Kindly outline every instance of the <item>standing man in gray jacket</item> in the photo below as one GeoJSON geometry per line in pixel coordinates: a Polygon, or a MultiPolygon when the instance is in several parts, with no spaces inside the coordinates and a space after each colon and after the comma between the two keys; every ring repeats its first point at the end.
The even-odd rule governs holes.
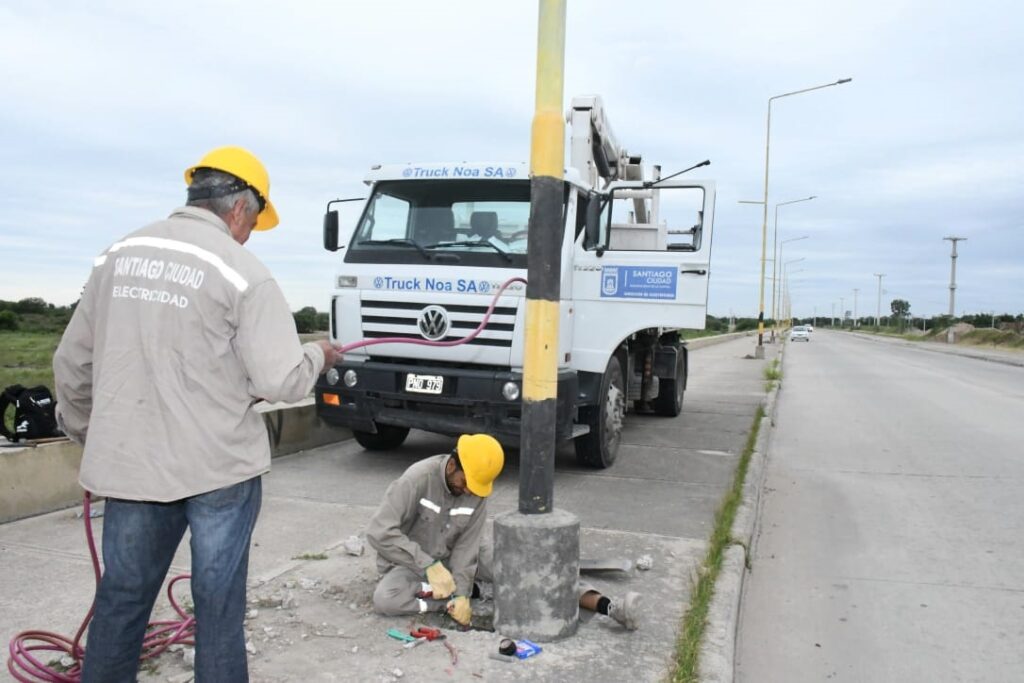
{"type": "Polygon", "coordinates": [[[244,245],[253,230],[271,230],[279,221],[269,198],[269,177],[260,160],[242,147],[216,148],[186,172],[188,205],[116,242],[95,260],[94,268],[53,360],[59,420],[64,431],[84,448],[79,481],[85,490],[106,498],[102,544],[104,567],[88,637],[82,676],[83,682],[135,682],[144,634],[154,601],[186,528],[191,531],[191,586],[196,618],[196,682],[225,683],[248,680],[243,624],[250,538],[261,505],[261,475],[270,470],[270,450],[265,425],[253,405],[259,401],[296,401],[308,395],[317,376],[335,363],[338,354],[326,341],[301,345],[286,300],[269,271],[244,245]]]}

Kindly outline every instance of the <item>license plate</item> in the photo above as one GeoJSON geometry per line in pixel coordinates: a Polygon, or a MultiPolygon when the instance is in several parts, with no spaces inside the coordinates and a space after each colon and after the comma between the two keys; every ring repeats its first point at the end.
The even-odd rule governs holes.
{"type": "Polygon", "coordinates": [[[409,392],[429,394],[441,394],[443,387],[444,377],[432,375],[420,375],[410,373],[407,376],[405,389],[409,392]]]}

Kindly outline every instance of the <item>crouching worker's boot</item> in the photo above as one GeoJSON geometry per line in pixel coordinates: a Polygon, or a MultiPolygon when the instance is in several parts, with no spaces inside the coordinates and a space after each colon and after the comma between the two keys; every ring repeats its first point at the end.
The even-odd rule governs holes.
{"type": "Polygon", "coordinates": [[[639,625],[641,617],[640,594],[635,592],[629,592],[621,597],[612,598],[607,609],[607,615],[622,625],[628,630],[636,630],[639,625]]]}

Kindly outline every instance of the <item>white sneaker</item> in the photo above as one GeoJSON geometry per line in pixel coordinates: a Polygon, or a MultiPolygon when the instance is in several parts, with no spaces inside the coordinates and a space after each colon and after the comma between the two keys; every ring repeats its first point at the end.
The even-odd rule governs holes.
{"type": "Polygon", "coordinates": [[[626,595],[620,598],[613,598],[610,603],[608,610],[608,616],[624,626],[628,630],[637,630],[640,620],[640,605],[641,597],[639,593],[629,591],[626,595]]]}

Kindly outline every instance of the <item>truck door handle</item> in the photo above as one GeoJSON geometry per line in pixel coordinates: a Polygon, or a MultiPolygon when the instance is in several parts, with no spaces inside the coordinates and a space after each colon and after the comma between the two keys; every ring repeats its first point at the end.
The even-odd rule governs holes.
{"type": "Polygon", "coordinates": [[[691,269],[687,270],[681,270],[679,274],[685,274],[706,275],[708,270],[703,269],[691,269]]]}

